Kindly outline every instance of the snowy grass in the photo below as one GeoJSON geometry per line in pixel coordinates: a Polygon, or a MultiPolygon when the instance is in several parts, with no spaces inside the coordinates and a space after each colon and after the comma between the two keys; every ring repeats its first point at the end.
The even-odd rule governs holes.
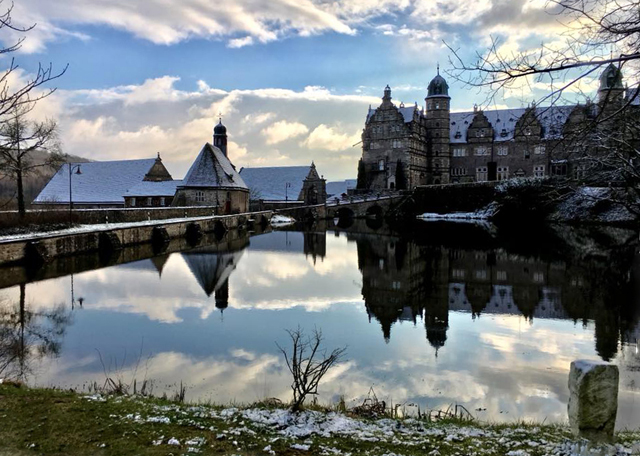
{"type": "Polygon", "coordinates": [[[308,410],[295,414],[280,408],[249,407],[245,408],[179,404],[157,399],[92,395],[86,396],[53,390],[20,388],[0,384],[0,415],[3,419],[0,434],[3,450],[19,455],[28,454],[199,454],[354,455],[485,455],[518,456],[610,454],[626,455],[640,453],[640,432],[625,432],[617,434],[618,444],[591,448],[587,442],[572,439],[566,427],[520,423],[496,425],[453,421],[431,422],[415,419],[360,419],[342,413],[308,410]]]}

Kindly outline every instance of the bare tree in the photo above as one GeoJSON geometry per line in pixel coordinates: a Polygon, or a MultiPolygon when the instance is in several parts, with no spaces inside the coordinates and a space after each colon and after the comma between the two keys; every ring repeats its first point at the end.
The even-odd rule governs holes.
{"type": "Polygon", "coordinates": [[[17,191],[18,211],[22,217],[26,211],[23,180],[26,176],[44,167],[57,167],[65,160],[60,152],[60,147],[57,136],[57,125],[55,121],[36,122],[28,120],[26,116],[30,107],[26,105],[21,105],[13,108],[9,116],[5,116],[4,122],[0,122],[0,173],[5,175],[15,180],[17,191]],[[34,152],[48,152],[45,160],[34,160],[34,152]]]}
{"type": "Polygon", "coordinates": [[[288,368],[292,375],[293,379],[291,386],[293,392],[292,411],[296,412],[301,409],[305,400],[308,395],[317,395],[319,383],[330,368],[343,358],[346,351],[346,347],[335,349],[328,354],[326,349],[322,348],[323,338],[321,330],[316,328],[311,336],[306,336],[299,326],[296,330],[286,330],[292,342],[291,352],[276,344],[283,355],[288,368]]]}
{"type": "MultiPolygon", "coordinates": [[[[8,67],[0,72],[0,119],[9,114],[16,108],[22,106],[33,107],[33,103],[42,99],[54,92],[56,88],[50,88],[39,92],[35,90],[51,81],[60,77],[66,72],[68,64],[58,72],[54,71],[52,64],[46,65],[39,64],[36,72],[27,75],[27,81],[20,81],[16,85],[15,81],[20,79],[16,77],[20,66],[16,63],[15,58],[11,58],[8,67]]],[[[17,51],[21,48],[28,32],[35,28],[36,24],[25,26],[15,25],[12,15],[14,6],[12,2],[0,15],[0,33],[11,31],[21,36],[12,44],[0,49],[0,56],[4,57],[17,51]]],[[[4,0],[0,0],[1,7],[4,0]]]]}
{"type": "Polygon", "coordinates": [[[640,4],[640,0],[547,0],[546,8],[548,13],[557,17],[558,21],[565,26],[564,42],[562,46],[542,44],[538,49],[519,52],[505,52],[501,50],[501,41],[494,36],[487,50],[476,52],[474,61],[468,61],[461,56],[459,50],[448,45],[451,52],[450,63],[452,68],[446,72],[453,78],[470,86],[490,89],[490,99],[501,92],[521,83],[548,82],[553,90],[540,101],[557,102],[564,92],[576,85],[584,78],[596,75],[610,64],[627,69],[626,77],[637,84],[640,76],[640,4]]]}

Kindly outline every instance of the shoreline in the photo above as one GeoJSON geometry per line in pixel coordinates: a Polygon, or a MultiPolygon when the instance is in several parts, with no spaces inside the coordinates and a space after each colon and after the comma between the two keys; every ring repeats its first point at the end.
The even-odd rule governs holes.
{"type": "Polygon", "coordinates": [[[330,455],[364,454],[371,455],[487,455],[520,456],[590,454],[640,454],[640,430],[616,432],[615,445],[595,444],[573,438],[567,425],[558,424],[528,423],[492,424],[469,420],[449,419],[434,421],[412,418],[362,418],[350,412],[316,407],[294,414],[283,408],[264,405],[230,406],[187,404],[162,399],[136,396],[85,395],[70,391],[27,387],[6,382],[0,385],[0,415],[3,424],[0,428],[0,454],[24,455],[29,454],[213,454],[300,455],[307,454],[330,455]]]}

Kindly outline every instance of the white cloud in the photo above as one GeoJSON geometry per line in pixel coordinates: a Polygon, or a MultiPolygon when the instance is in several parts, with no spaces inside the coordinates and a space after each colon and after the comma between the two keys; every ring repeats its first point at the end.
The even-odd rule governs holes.
{"type": "Polygon", "coordinates": [[[302,123],[296,122],[288,122],[284,120],[276,122],[265,128],[261,131],[261,134],[266,137],[266,144],[271,145],[280,143],[289,139],[295,138],[308,132],[308,127],[302,123]]]}
{"type": "Polygon", "coordinates": [[[67,0],[63,2],[52,2],[44,0],[25,0],[15,5],[14,17],[22,23],[29,24],[38,23],[38,30],[30,33],[24,47],[25,52],[41,51],[48,41],[71,36],[85,39],[87,37],[61,27],[72,25],[104,25],[125,31],[135,36],[157,44],[170,45],[192,38],[230,38],[229,47],[239,47],[257,42],[265,43],[293,35],[306,36],[327,32],[354,34],[355,30],[348,25],[346,20],[332,12],[322,3],[317,4],[309,0],[272,0],[268,2],[256,2],[252,0],[235,0],[231,2],[212,2],[208,0],[186,0],[170,3],[163,0],[147,0],[143,2],[132,2],[124,0],[114,0],[107,3],[101,0],[67,0]]]}
{"type": "Polygon", "coordinates": [[[254,42],[253,37],[249,36],[247,36],[243,38],[233,39],[229,40],[228,44],[228,47],[233,48],[240,48],[246,46],[248,46],[254,44],[254,42]]]}
{"type": "Polygon", "coordinates": [[[311,134],[300,144],[310,149],[324,149],[332,151],[341,151],[352,147],[352,146],[360,141],[360,136],[358,132],[350,135],[346,133],[342,133],[336,128],[321,124],[311,132],[311,134]]]}

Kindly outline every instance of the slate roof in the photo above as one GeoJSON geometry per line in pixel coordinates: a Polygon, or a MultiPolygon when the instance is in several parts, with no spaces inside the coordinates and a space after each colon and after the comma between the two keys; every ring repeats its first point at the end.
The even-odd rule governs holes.
{"type": "Polygon", "coordinates": [[[241,168],[240,174],[251,190],[260,196],[259,198],[265,200],[285,200],[285,184],[290,182],[291,186],[286,191],[289,200],[293,201],[297,200],[303,185],[303,181],[308,175],[310,168],[309,166],[289,166],[285,167],[241,168]]]}
{"type": "Polygon", "coordinates": [[[146,174],[155,163],[155,158],[150,159],[128,160],[64,164],[51,179],[36,198],[33,203],[48,203],[69,204],[69,166],[80,165],[81,174],[73,173],[71,180],[72,184],[72,199],[74,203],[124,204],[124,196],[127,190],[137,184],[142,182],[146,174]]]}
{"type": "Polygon", "coordinates": [[[175,195],[176,190],[179,185],[182,185],[183,180],[171,180],[169,181],[159,181],[161,182],[145,181],[141,182],[128,189],[124,196],[127,197],[136,197],[171,196],[175,195]]]}
{"type": "Polygon", "coordinates": [[[208,143],[205,144],[181,183],[179,187],[217,187],[243,189],[248,189],[243,179],[233,166],[229,160],[220,149],[208,143]]]}
{"type": "Polygon", "coordinates": [[[347,192],[348,189],[356,188],[357,180],[355,179],[346,179],[348,180],[341,181],[327,182],[326,187],[327,197],[335,196],[339,196],[347,192]]]}
{"type": "MultiPolygon", "coordinates": [[[[494,140],[497,142],[502,141],[510,141],[514,139],[515,128],[518,120],[525,112],[527,108],[518,108],[514,109],[506,109],[482,111],[494,129],[495,136],[494,140]],[[501,134],[504,128],[505,134],[501,134]]],[[[553,139],[561,136],[563,126],[575,106],[554,106],[550,107],[536,107],[536,116],[541,123],[543,128],[543,139],[553,139]]],[[[467,143],[467,131],[477,113],[473,112],[452,112],[450,115],[450,143],[467,143]],[[459,137],[455,137],[457,132],[460,133],[459,137]]]]}

